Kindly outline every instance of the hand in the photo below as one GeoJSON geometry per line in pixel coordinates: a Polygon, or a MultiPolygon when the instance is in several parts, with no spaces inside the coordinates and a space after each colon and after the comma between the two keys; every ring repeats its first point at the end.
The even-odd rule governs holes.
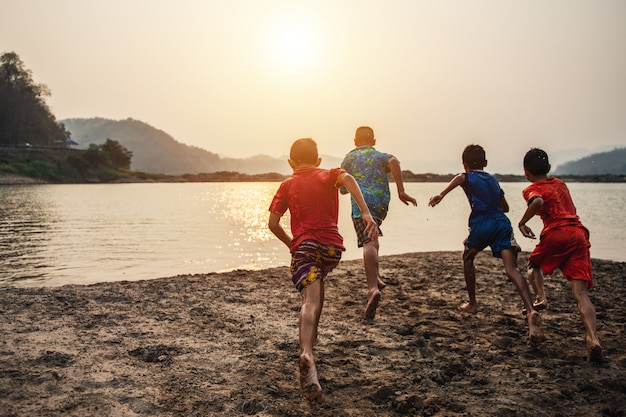
{"type": "Polygon", "coordinates": [[[404,191],[399,193],[399,199],[406,205],[408,205],[409,202],[413,204],[411,205],[417,206],[417,202],[416,202],[415,198],[414,198],[404,192],[404,191]]]}
{"type": "Polygon", "coordinates": [[[429,206],[434,207],[438,204],[440,203],[443,198],[441,195],[436,195],[432,197],[431,197],[429,201],[429,206]]]}
{"type": "Polygon", "coordinates": [[[519,227],[520,230],[523,235],[524,236],[531,239],[536,239],[536,237],[534,233],[530,227],[525,224],[520,224],[519,227]]]}
{"type": "Polygon", "coordinates": [[[368,236],[371,240],[377,240],[379,235],[379,230],[378,225],[374,220],[371,214],[364,214],[362,218],[366,225],[365,230],[368,236]]]}

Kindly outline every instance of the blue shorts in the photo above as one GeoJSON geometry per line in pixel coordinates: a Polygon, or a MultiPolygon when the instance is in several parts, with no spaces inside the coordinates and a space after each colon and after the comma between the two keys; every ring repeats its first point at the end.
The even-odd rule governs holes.
{"type": "Polygon", "coordinates": [[[334,246],[324,245],[312,240],[304,240],[296,249],[292,254],[290,271],[292,275],[292,281],[297,290],[301,292],[304,288],[314,282],[319,278],[323,278],[335,268],[341,260],[342,252],[340,248],[334,246]]]}
{"type": "Polygon", "coordinates": [[[470,249],[474,249],[479,252],[490,245],[493,257],[501,258],[501,251],[514,247],[519,250],[519,246],[515,240],[513,234],[513,229],[507,217],[503,216],[498,218],[486,220],[475,224],[470,227],[469,235],[464,243],[466,248],[470,249]]]}

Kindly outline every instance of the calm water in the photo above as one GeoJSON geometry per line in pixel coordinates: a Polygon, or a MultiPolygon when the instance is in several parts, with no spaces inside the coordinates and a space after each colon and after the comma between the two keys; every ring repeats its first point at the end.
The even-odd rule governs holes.
{"type": "MultiPolygon", "coordinates": [[[[256,269],[285,265],[289,262],[288,249],[267,230],[267,207],[279,183],[185,183],[179,184],[32,185],[28,186],[0,186],[0,285],[53,286],[71,283],[86,284],[104,281],[139,280],[184,274],[223,271],[239,268],[256,269]]],[[[407,207],[393,199],[388,218],[382,226],[381,255],[427,251],[460,250],[465,236],[469,207],[462,190],[455,190],[436,208],[427,207],[428,198],[439,191],[446,184],[408,183],[405,188],[418,200],[418,207],[407,207]]],[[[622,245],[626,224],[623,208],[626,204],[626,184],[573,184],[570,188],[581,218],[591,231],[592,253],[593,258],[626,261],[622,245]]],[[[343,259],[361,258],[349,216],[349,196],[342,196],[339,226],[347,248],[343,259]]],[[[527,183],[504,183],[503,187],[511,208],[510,217],[515,225],[525,208],[520,192],[527,183]]],[[[531,250],[535,243],[518,233],[518,240],[524,250],[531,250]]],[[[537,217],[529,223],[537,233],[542,227],[537,217]]]]}

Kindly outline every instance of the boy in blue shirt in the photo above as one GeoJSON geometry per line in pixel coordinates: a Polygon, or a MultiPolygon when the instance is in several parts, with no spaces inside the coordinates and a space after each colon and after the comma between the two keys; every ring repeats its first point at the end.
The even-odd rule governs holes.
{"type": "Polygon", "coordinates": [[[471,208],[469,219],[469,235],[464,243],[465,247],[463,254],[463,269],[470,302],[462,304],[461,310],[474,314],[478,312],[476,297],[476,281],[474,263],[475,256],[489,245],[494,257],[502,258],[507,276],[517,289],[522,299],[526,310],[529,329],[529,341],[536,346],[544,340],[540,317],[533,307],[529,287],[517,266],[517,257],[518,247],[513,236],[513,231],[510,221],[504,213],[509,211],[508,204],[496,178],[483,170],[487,163],[484,149],[478,145],[469,145],[463,150],[462,159],[465,172],[454,177],[441,193],[430,198],[429,205],[433,207],[440,203],[449,192],[459,186],[463,189],[469,201],[471,208]]]}

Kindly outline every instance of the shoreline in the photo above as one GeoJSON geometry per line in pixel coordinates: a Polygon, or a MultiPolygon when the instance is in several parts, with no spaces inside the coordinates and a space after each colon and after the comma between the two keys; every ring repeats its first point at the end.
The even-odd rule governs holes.
{"type": "Polygon", "coordinates": [[[20,185],[43,184],[48,184],[48,182],[38,179],[25,176],[8,174],[4,174],[0,173],[0,185],[20,185]]]}
{"type": "MultiPolygon", "coordinates": [[[[98,181],[100,180],[77,182],[52,182],[37,178],[14,174],[0,173],[0,185],[29,185],[52,184],[68,184],[135,183],[173,183],[216,182],[280,182],[288,176],[276,173],[254,174],[244,174],[236,172],[216,172],[212,173],[186,174],[180,175],[137,173],[110,181],[98,181]]],[[[555,175],[567,182],[598,183],[626,183],[626,175],[608,174],[604,175],[589,176],[555,175]]],[[[408,183],[447,183],[455,174],[433,174],[429,173],[415,174],[409,171],[403,171],[403,182],[408,183]]],[[[494,174],[500,183],[514,182],[527,182],[524,176],[513,174],[494,174]]]]}
{"type": "MultiPolygon", "coordinates": [[[[326,280],[326,298],[315,355],[326,402],[313,410],[300,396],[297,377],[299,296],[290,283],[287,266],[256,271],[242,270],[151,279],[56,287],[0,287],[0,410],[8,416],[184,416],[199,415],[244,416],[386,416],[419,415],[439,416],[486,415],[549,416],[556,415],[620,415],[626,408],[626,353],[623,347],[626,322],[626,263],[593,260],[595,282],[590,294],[598,314],[598,332],[606,359],[604,365],[590,366],[585,361],[584,331],[567,283],[559,273],[545,279],[550,308],[542,314],[547,341],[537,350],[526,345],[527,327],[521,312],[521,300],[505,275],[500,261],[483,252],[476,257],[478,315],[468,315],[457,310],[466,297],[459,252],[424,252],[382,256],[380,262],[385,287],[376,320],[367,323],[362,317],[367,295],[361,260],[342,261],[326,280]]],[[[519,265],[525,265],[527,254],[521,253],[519,265]]]]}

